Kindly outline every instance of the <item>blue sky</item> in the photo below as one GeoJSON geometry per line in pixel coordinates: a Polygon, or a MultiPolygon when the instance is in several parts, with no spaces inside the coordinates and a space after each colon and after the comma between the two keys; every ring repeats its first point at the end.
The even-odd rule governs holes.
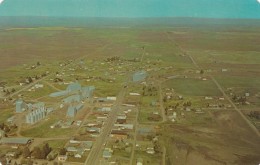
{"type": "Polygon", "coordinates": [[[0,16],[44,16],[87,17],[197,17],[220,18],[256,18],[260,19],[260,4],[255,0],[4,0],[0,5],[0,16]]]}

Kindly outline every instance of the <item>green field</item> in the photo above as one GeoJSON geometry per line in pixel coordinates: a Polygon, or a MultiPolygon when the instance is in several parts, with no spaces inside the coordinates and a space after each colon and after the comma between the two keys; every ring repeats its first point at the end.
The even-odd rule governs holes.
{"type": "Polygon", "coordinates": [[[169,88],[173,88],[178,94],[188,96],[221,96],[221,93],[216,86],[211,80],[204,81],[199,79],[189,79],[191,78],[184,79],[178,78],[176,79],[170,80],[165,83],[165,87],[169,88]]]}

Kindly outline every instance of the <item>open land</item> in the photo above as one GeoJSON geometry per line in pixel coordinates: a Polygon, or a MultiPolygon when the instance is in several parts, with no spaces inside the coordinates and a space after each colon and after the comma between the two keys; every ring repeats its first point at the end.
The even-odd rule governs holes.
{"type": "Polygon", "coordinates": [[[0,106],[1,114],[0,119],[1,129],[7,138],[17,137],[33,139],[29,145],[5,144],[0,144],[0,158],[5,160],[6,154],[19,150],[16,156],[8,156],[13,162],[25,162],[29,164],[33,162],[52,164],[56,163],[65,164],[105,164],[112,163],[116,164],[133,165],[139,163],[145,164],[180,165],[192,165],[196,164],[207,165],[255,165],[260,163],[260,49],[260,28],[218,25],[222,28],[195,26],[187,25],[178,26],[130,27],[126,28],[112,27],[46,27],[0,28],[0,95],[1,101],[0,106]],[[65,91],[68,84],[78,83],[84,86],[94,86],[95,90],[91,97],[79,102],[84,107],[72,117],[67,114],[68,107],[75,102],[69,104],[62,102],[65,96],[50,97],[51,93],[65,91]],[[45,118],[35,123],[31,124],[24,122],[28,111],[16,113],[16,102],[19,98],[26,103],[44,102],[46,107],[52,108],[45,118]],[[37,147],[42,148],[47,144],[52,150],[53,157],[35,158],[37,147]],[[133,74],[142,70],[148,74],[142,81],[133,82],[133,74]],[[27,146],[31,154],[23,156],[27,146]],[[62,160],[62,152],[65,148],[66,160],[62,160]],[[85,143],[92,144],[86,147],[85,143]]]}

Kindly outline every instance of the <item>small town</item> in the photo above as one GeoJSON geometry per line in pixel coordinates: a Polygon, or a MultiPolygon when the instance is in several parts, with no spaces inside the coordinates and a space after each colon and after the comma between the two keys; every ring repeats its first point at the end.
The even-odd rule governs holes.
{"type": "Polygon", "coordinates": [[[201,0],[186,2],[175,0],[156,1],[128,0],[121,2],[114,0],[91,1],[79,0],[54,1],[49,0],[0,0],[0,165],[259,165],[260,161],[260,40],[260,6],[257,0],[229,2],[223,0],[208,2],[201,0]]]}

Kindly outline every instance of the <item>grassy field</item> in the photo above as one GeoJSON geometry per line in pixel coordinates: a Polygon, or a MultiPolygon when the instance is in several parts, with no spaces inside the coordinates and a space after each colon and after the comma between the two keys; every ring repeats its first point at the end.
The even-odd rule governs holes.
{"type": "Polygon", "coordinates": [[[175,79],[168,81],[164,84],[166,87],[175,89],[175,91],[181,95],[190,96],[221,96],[221,92],[218,90],[216,86],[211,80],[203,81],[199,79],[189,79],[191,78],[184,79],[178,78],[176,79],[175,79]]]}
{"type": "MultiPolygon", "coordinates": [[[[206,164],[245,164],[252,165],[259,162],[259,140],[239,116],[236,111],[217,111],[209,114],[205,114],[200,117],[198,121],[194,121],[191,125],[182,123],[183,124],[165,125],[163,131],[165,139],[163,141],[167,147],[168,159],[169,164],[172,164],[174,162],[180,164],[185,164],[185,162],[188,164],[195,163],[206,164]],[[169,156],[171,155],[176,155],[173,157],[169,156]]],[[[190,120],[192,118],[188,117],[189,118],[185,120],[190,120]]],[[[197,118],[194,115],[193,118],[197,118]]]]}
{"type": "MultiPolygon", "coordinates": [[[[34,92],[22,91],[23,97],[27,100],[41,99],[37,101],[45,101],[49,104],[60,102],[59,98],[51,98],[47,96],[58,89],[64,90],[67,85],[60,85],[52,80],[57,77],[56,72],[60,73],[65,83],[78,81],[84,86],[93,84],[96,88],[94,95],[99,97],[116,96],[123,86],[125,81],[131,78],[132,73],[138,70],[147,70],[149,74],[146,85],[163,82],[162,89],[173,88],[175,92],[175,98],[166,102],[164,106],[174,105],[188,101],[192,101],[192,108],[205,108],[206,103],[214,103],[219,101],[205,101],[203,97],[208,96],[215,98],[222,97],[222,94],[213,81],[208,78],[209,74],[215,77],[226,93],[228,88],[232,88],[233,92],[239,94],[250,92],[249,102],[255,106],[242,106],[248,109],[254,108],[258,111],[259,104],[260,86],[259,72],[260,68],[260,49],[259,44],[260,32],[258,28],[243,29],[238,27],[234,29],[226,27],[220,28],[196,27],[134,28],[79,28],[41,27],[37,28],[15,28],[0,30],[0,82],[7,82],[6,86],[18,85],[18,82],[29,76],[39,75],[47,71],[54,75],[45,80],[43,89],[38,89],[34,92]],[[178,78],[166,81],[165,77],[172,75],[186,76],[189,78],[178,78]],[[106,58],[119,56],[121,60],[110,62],[105,62],[106,58]],[[42,65],[34,69],[25,69],[35,64],[40,61],[42,65]],[[72,64],[68,68],[60,65],[72,59],[72,64]],[[189,56],[190,54],[201,68],[193,64],[189,56]],[[201,69],[205,70],[204,75],[195,73],[201,69]],[[143,57],[143,62],[129,62],[130,59],[138,61],[143,57]],[[176,100],[178,95],[184,96],[184,100],[176,100]],[[203,81],[197,77],[204,76],[209,80],[203,81]],[[82,63],[74,60],[82,57],[82,63]],[[222,68],[228,71],[222,72],[222,68]]],[[[259,140],[237,113],[231,109],[205,110],[203,114],[197,114],[193,111],[187,112],[180,107],[176,109],[178,118],[175,123],[167,122],[160,124],[162,136],[158,139],[165,145],[167,150],[166,160],[168,164],[181,164],[221,165],[226,164],[251,165],[259,163],[259,140]],[[185,112],[185,117],[178,117],[185,112]]],[[[32,126],[22,127],[21,136],[46,138],[55,137],[71,137],[76,129],[63,129],[59,128],[51,129],[50,125],[64,118],[66,113],[65,107],[56,114],[49,116],[49,120],[42,121],[32,126]]],[[[153,96],[141,96],[136,100],[139,110],[139,116],[138,120],[140,123],[149,122],[148,117],[154,112],[160,112],[160,106],[150,106],[152,101],[159,101],[159,95],[153,96]]],[[[145,164],[161,164],[162,155],[150,155],[136,150],[134,160],[142,156],[145,164]]],[[[8,107],[1,107],[0,122],[3,122],[14,114],[14,105],[10,102],[8,107]]],[[[142,94],[143,85],[137,83],[129,85],[128,92],[137,92],[142,94]]],[[[54,148],[61,148],[66,142],[62,141],[49,141],[50,146],[54,148]]],[[[117,155],[129,158],[126,153],[117,153],[117,155]]],[[[226,100],[220,103],[228,104],[226,100]]],[[[128,96],[126,100],[132,98],[128,96]]],[[[94,120],[94,116],[89,117],[94,120]]]]}
{"type": "Polygon", "coordinates": [[[51,137],[66,137],[73,134],[72,133],[76,130],[72,128],[68,128],[64,129],[60,128],[51,129],[50,126],[56,122],[58,120],[54,118],[50,118],[49,120],[40,122],[36,125],[35,125],[31,128],[26,129],[21,132],[21,135],[28,137],[46,137],[44,138],[51,137]]]}
{"type": "Polygon", "coordinates": [[[6,122],[7,119],[14,115],[14,108],[2,107],[1,108],[0,123],[2,123],[6,122]]]}

